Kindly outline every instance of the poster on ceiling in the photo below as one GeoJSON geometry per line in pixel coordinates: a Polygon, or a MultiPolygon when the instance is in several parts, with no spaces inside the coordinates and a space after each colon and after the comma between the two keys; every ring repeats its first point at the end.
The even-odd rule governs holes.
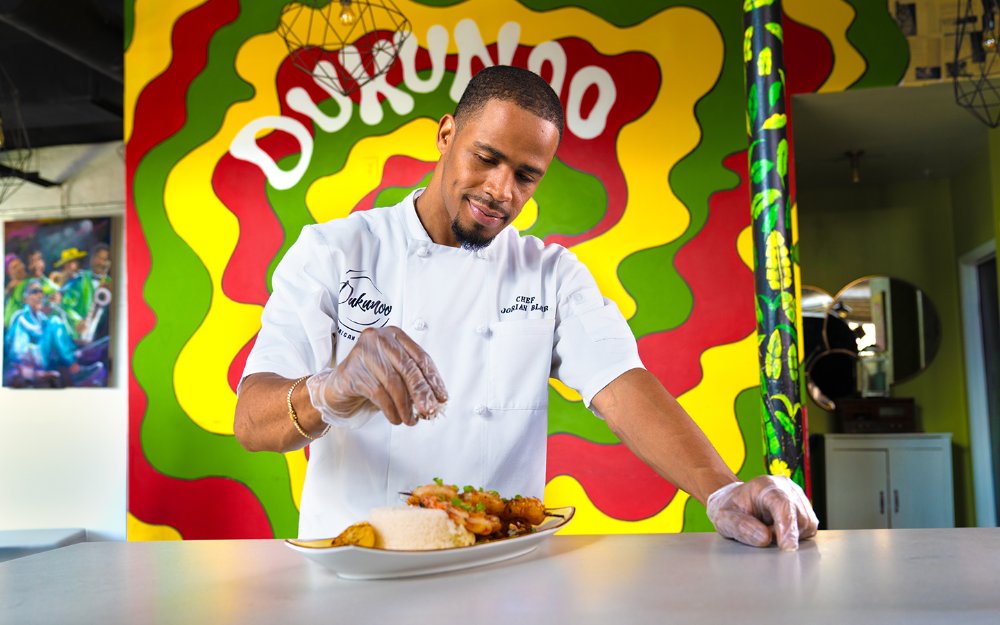
{"type": "Polygon", "coordinates": [[[4,228],[3,365],[3,387],[16,388],[106,387],[108,383],[110,364],[109,346],[112,322],[110,305],[114,298],[114,288],[110,272],[112,261],[110,244],[111,218],[88,218],[84,219],[17,221],[7,222],[4,228]]]}

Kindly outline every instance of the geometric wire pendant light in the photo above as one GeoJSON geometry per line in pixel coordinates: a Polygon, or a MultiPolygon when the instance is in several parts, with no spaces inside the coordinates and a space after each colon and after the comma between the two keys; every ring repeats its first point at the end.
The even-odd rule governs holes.
{"type": "Polygon", "coordinates": [[[954,79],[954,90],[956,101],[989,127],[996,128],[1000,125],[1000,0],[957,0],[958,4],[954,63],[949,69],[954,79]]]}
{"type": "Polygon", "coordinates": [[[30,175],[27,173],[31,163],[32,155],[24,122],[21,114],[19,93],[4,69],[0,64],[0,205],[21,186],[30,175]]]}
{"type": "Polygon", "coordinates": [[[298,0],[288,3],[283,9],[277,31],[286,44],[293,65],[308,74],[331,90],[346,96],[378,77],[387,73],[398,57],[399,49],[411,30],[409,21],[391,0],[298,0]]]}

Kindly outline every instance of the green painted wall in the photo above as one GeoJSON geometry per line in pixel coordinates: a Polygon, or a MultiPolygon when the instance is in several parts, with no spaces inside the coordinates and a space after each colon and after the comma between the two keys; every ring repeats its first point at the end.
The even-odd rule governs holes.
{"type": "MultiPolygon", "coordinates": [[[[959,292],[951,184],[949,179],[920,179],[883,186],[861,184],[855,187],[805,188],[799,190],[799,236],[802,283],[820,287],[833,294],[853,279],[868,275],[883,274],[906,280],[924,290],[936,307],[942,323],[942,342],[937,356],[925,371],[910,381],[895,385],[893,396],[915,398],[923,431],[954,433],[956,506],[956,524],[962,527],[974,523],[971,467],[960,317],[959,292]]],[[[833,416],[810,401],[808,405],[809,431],[813,433],[833,432],[833,416]]]]}
{"type": "Polygon", "coordinates": [[[980,143],[969,148],[973,153],[968,167],[959,175],[951,179],[951,189],[955,250],[957,258],[994,238],[994,198],[991,189],[991,178],[1000,166],[1000,160],[991,159],[988,133],[984,132],[980,143]]]}

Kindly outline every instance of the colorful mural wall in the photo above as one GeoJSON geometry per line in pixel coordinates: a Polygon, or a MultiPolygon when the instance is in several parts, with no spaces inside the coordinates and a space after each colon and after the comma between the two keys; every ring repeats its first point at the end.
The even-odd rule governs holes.
{"type": "MultiPolygon", "coordinates": [[[[437,155],[433,137],[438,117],[452,110],[470,76],[484,66],[503,63],[529,67],[550,81],[566,105],[567,131],[556,160],[514,227],[573,250],[630,322],[646,365],[694,416],[732,468],[744,477],[764,473],[751,248],[741,6],[731,0],[521,0],[432,0],[396,2],[414,27],[397,67],[349,99],[331,93],[289,62],[287,48],[276,32],[284,0],[164,0],[127,3],[126,108],[130,379],[129,539],[293,536],[307,453],[247,453],[232,436],[235,390],[269,292],[270,272],[304,225],[395,201],[427,180],[437,155]]],[[[575,392],[553,380],[550,391],[547,504],[578,506],[572,533],[673,532],[709,529],[700,505],[642,465],[582,403],[575,392]]],[[[783,26],[788,94],[896,84],[907,68],[906,43],[881,0],[785,0],[783,26]]]]}

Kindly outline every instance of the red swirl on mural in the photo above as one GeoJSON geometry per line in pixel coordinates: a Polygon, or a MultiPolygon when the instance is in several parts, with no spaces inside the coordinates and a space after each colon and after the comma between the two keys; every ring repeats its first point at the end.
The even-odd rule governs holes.
{"type": "Polygon", "coordinates": [[[783,17],[784,48],[784,60],[786,75],[787,92],[793,94],[814,92],[819,89],[831,74],[834,62],[833,48],[826,36],[821,32],[803,25],[791,19],[787,15],[783,17]]]}
{"type": "Polygon", "coordinates": [[[692,291],[693,305],[688,320],[677,328],[643,337],[639,342],[640,356],[650,371],[656,375],[675,397],[695,387],[702,379],[700,359],[706,349],[740,340],[753,333],[755,326],[753,274],[738,254],[736,244],[739,233],[750,224],[746,154],[740,151],[724,159],[724,166],[740,176],[740,185],[731,190],[714,193],[710,198],[708,219],[701,232],[679,250],[675,259],[675,266],[692,291]]]}
{"type": "Polygon", "coordinates": [[[673,499],[677,492],[677,487],[665,480],[638,458],[623,444],[600,444],[588,441],[570,434],[555,434],[548,437],[546,483],[560,475],[567,475],[577,480],[584,489],[591,501],[602,513],[619,520],[636,521],[651,517],[663,510],[673,499]]]}

